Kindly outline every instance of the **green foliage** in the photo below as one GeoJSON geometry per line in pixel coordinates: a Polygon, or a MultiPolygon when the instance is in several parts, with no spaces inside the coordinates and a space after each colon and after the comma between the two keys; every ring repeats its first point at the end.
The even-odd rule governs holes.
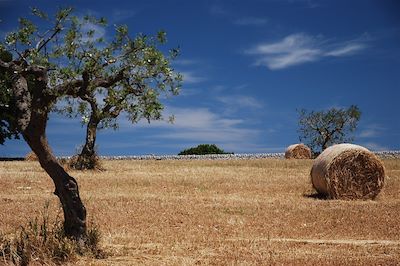
{"type": "Polygon", "coordinates": [[[53,264],[59,264],[74,261],[78,255],[84,255],[99,258],[104,257],[104,253],[100,250],[99,245],[101,235],[97,226],[93,225],[89,229],[85,238],[84,243],[80,243],[74,240],[65,237],[63,230],[63,225],[57,216],[54,220],[50,219],[48,211],[49,204],[47,202],[40,218],[36,217],[29,221],[26,226],[21,226],[14,234],[10,235],[0,234],[0,259],[6,264],[21,265],[28,265],[32,262],[43,265],[53,264]]]}
{"type": "MultiPolygon", "coordinates": [[[[171,67],[171,62],[179,55],[179,49],[171,49],[168,55],[165,55],[159,47],[167,42],[166,32],[160,30],[154,37],[140,34],[132,38],[126,25],[116,25],[113,39],[109,33],[106,38],[105,32],[109,30],[106,19],[87,16],[81,18],[72,15],[73,9],[62,9],[56,14],[54,26],[52,33],[57,35],[46,43],[46,52],[30,47],[31,51],[26,59],[32,64],[40,64],[53,69],[49,73],[49,79],[51,87],[74,80],[83,78],[87,79],[87,86],[80,95],[60,95],[65,97],[63,104],[55,106],[54,110],[70,117],[83,117],[82,122],[87,123],[89,116],[94,115],[98,116],[100,123],[99,128],[118,128],[117,118],[120,113],[125,113],[133,124],[144,118],[149,121],[162,119],[163,106],[160,100],[161,93],[177,95],[181,86],[182,76],[171,67]],[[103,85],[100,79],[111,81],[111,84],[103,85]],[[81,102],[91,103],[85,105],[81,102]]],[[[20,20],[21,30],[16,33],[10,33],[8,39],[8,48],[36,43],[39,47],[45,44],[47,38],[37,39],[32,35],[38,30],[24,19],[20,20]]],[[[31,10],[34,15],[47,20],[48,15],[35,8],[31,10]]]]}
{"type": "Polygon", "coordinates": [[[228,154],[223,150],[219,148],[214,144],[201,144],[196,147],[190,148],[182,151],[177,155],[197,155],[216,154],[228,154]]]}
{"type": "MultiPolygon", "coordinates": [[[[1,69],[0,70],[0,144],[4,143],[6,139],[19,137],[17,127],[17,122],[15,119],[15,106],[14,102],[11,88],[12,84],[12,76],[7,72],[1,69]]],[[[4,62],[12,62],[12,54],[0,48],[0,59],[4,62]]]]}
{"type": "MultiPolygon", "coordinates": [[[[162,30],[151,36],[141,34],[131,35],[126,25],[116,25],[112,34],[105,18],[99,18],[89,15],[82,17],[74,15],[72,7],[59,9],[54,16],[50,16],[37,8],[31,8],[33,18],[20,18],[18,29],[7,34],[4,42],[0,44],[1,52],[6,51],[11,55],[13,66],[18,66],[20,74],[28,69],[46,69],[45,74],[29,70],[31,73],[24,73],[24,77],[28,77],[29,92],[35,92],[41,81],[47,85],[44,92],[51,99],[45,109],[51,109],[70,117],[82,117],[82,124],[95,125],[96,129],[111,128],[118,129],[118,116],[124,113],[133,124],[142,119],[149,121],[163,119],[162,114],[164,108],[161,100],[163,96],[177,95],[181,86],[182,76],[172,68],[171,62],[179,55],[179,49],[172,49],[168,52],[162,47],[167,41],[167,34],[162,30]]],[[[9,86],[7,78],[13,76],[15,67],[5,64],[10,59],[2,59],[0,63],[2,87],[9,86]],[[7,76],[3,75],[3,71],[7,72],[7,76]]],[[[2,117],[0,128],[0,143],[12,135],[12,129],[6,119],[2,117]]],[[[10,106],[11,96],[8,90],[2,90],[0,97],[0,107],[10,106]]]]}
{"type": "MultiPolygon", "coordinates": [[[[159,98],[161,93],[169,93],[175,96],[179,91],[182,76],[171,67],[170,62],[178,56],[179,49],[172,49],[168,55],[164,55],[159,46],[167,42],[166,32],[162,31],[156,33],[154,37],[140,34],[132,38],[126,25],[116,25],[114,35],[107,32],[109,30],[106,19],[87,15],[82,18],[73,15],[73,8],[60,9],[52,19],[45,13],[37,8],[31,8],[32,13],[35,17],[43,20],[50,25],[51,29],[47,26],[41,31],[29,18],[19,18],[19,29],[6,35],[3,45],[4,49],[13,53],[15,58],[22,60],[28,65],[40,65],[49,69],[48,75],[50,88],[78,79],[87,79],[87,85],[80,95],[59,95],[81,99],[77,101],[71,101],[67,104],[78,104],[82,101],[94,103],[102,113],[102,119],[112,119],[125,111],[132,122],[136,122],[140,119],[144,118],[148,120],[160,119],[162,110],[159,98]],[[111,82],[99,82],[100,80],[109,81],[111,82]],[[100,97],[104,100],[99,102],[100,97]]],[[[58,111],[81,116],[83,109],[72,108],[59,108],[58,111]]]]}
{"type": "Polygon", "coordinates": [[[314,111],[308,112],[304,109],[299,111],[299,138],[301,142],[305,142],[312,150],[315,153],[319,153],[331,145],[341,143],[353,141],[353,137],[350,136],[350,133],[354,132],[361,117],[361,112],[357,106],[353,105],[347,109],[341,108],[340,109],[332,108],[326,111],[314,111]]]}

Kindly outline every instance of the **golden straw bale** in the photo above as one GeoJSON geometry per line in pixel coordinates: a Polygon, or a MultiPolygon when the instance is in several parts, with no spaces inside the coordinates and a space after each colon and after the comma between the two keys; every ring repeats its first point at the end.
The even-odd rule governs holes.
{"type": "Polygon", "coordinates": [[[333,199],[374,199],[379,193],[384,185],[385,171],[383,164],[374,154],[364,147],[352,144],[338,144],[328,148],[319,155],[315,160],[311,170],[311,180],[314,187],[319,193],[333,199]]]}
{"type": "Polygon", "coordinates": [[[311,159],[312,157],[311,149],[305,145],[301,143],[302,144],[295,144],[291,145],[286,149],[285,154],[285,158],[288,159],[311,159]]]}
{"type": "Polygon", "coordinates": [[[38,158],[36,154],[32,151],[30,152],[26,155],[24,159],[26,160],[24,161],[38,161],[38,158]]]}

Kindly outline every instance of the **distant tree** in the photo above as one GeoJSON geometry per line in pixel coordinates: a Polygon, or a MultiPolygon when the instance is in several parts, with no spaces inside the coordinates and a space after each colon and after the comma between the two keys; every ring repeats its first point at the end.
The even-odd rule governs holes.
{"type": "Polygon", "coordinates": [[[57,109],[62,113],[72,116],[82,116],[82,122],[87,126],[85,143],[77,158],[72,162],[74,169],[93,169],[98,161],[95,149],[96,136],[99,129],[109,128],[118,129],[118,115],[125,114],[131,123],[135,123],[142,119],[149,121],[162,119],[163,104],[159,101],[161,94],[177,95],[180,87],[181,75],[173,70],[169,62],[179,54],[177,49],[171,49],[169,55],[165,56],[158,46],[166,43],[166,34],[162,30],[154,37],[149,37],[141,34],[132,39],[126,26],[117,26],[114,40],[106,44],[102,37],[96,39],[96,34],[87,24],[94,25],[101,27],[106,27],[106,21],[87,16],[81,21],[76,19],[72,21],[72,26],[66,35],[66,43],[72,43],[76,45],[64,45],[70,54],[70,62],[67,69],[67,73],[70,78],[82,76],[86,87],[76,96],[67,96],[63,107],[57,109]]]}
{"type": "Polygon", "coordinates": [[[349,134],[354,132],[361,117],[361,113],[358,107],[352,104],[348,109],[340,108],[332,108],[326,111],[313,111],[309,112],[304,109],[299,111],[299,137],[300,141],[304,142],[311,148],[314,153],[318,153],[324,150],[328,147],[334,144],[353,141],[353,137],[349,134]]]}
{"type": "Polygon", "coordinates": [[[182,151],[177,155],[197,155],[216,154],[227,154],[225,151],[219,148],[214,144],[201,144],[196,147],[193,147],[182,151]]]}
{"type": "MultiPolygon", "coordinates": [[[[168,68],[167,61],[154,46],[155,41],[165,42],[165,35],[161,32],[155,40],[142,35],[132,40],[128,36],[128,29],[124,26],[116,28],[115,37],[110,43],[95,34],[96,25],[105,25],[105,18],[98,19],[88,16],[81,18],[72,15],[72,8],[60,9],[53,18],[33,7],[32,11],[36,24],[26,18],[19,19],[19,29],[7,34],[4,42],[0,42],[0,105],[1,109],[0,138],[1,142],[16,135],[20,134],[38,157],[39,163],[52,179],[55,185],[55,194],[59,197],[64,213],[64,230],[66,235],[80,240],[86,237],[86,209],[79,196],[78,182],[67,173],[57,161],[47,141],[46,130],[49,114],[60,100],[69,97],[82,100],[94,106],[99,97],[96,91],[104,91],[104,105],[101,112],[94,108],[95,118],[107,120],[106,112],[112,119],[114,114],[126,111],[132,115],[132,121],[140,116],[154,118],[161,109],[156,98],[158,94],[156,88],[162,91],[175,80],[180,80],[180,75],[173,75],[173,70],[168,68]],[[128,112],[128,110],[141,109],[145,116],[140,112],[128,112]]],[[[172,51],[173,57],[177,51],[172,51]]]]}

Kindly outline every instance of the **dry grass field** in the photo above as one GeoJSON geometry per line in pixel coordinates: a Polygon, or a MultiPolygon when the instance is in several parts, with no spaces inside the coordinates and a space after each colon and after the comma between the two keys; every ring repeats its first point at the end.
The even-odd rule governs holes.
{"type": "MultiPolygon", "coordinates": [[[[80,183],[81,196],[87,207],[89,219],[98,224],[103,235],[101,245],[109,256],[105,259],[98,260],[82,257],[76,264],[83,265],[306,265],[400,265],[400,160],[384,160],[388,178],[381,194],[375,201],[352,201],[324,200],[313,197],[309,176],[312,160],[293,160],[262,159],[256,160],[208,161],[104,161],[105,172],[70,172],[80,183]]],[[[11,232],[35,216],[39,216],[46,201],[50,201],[50,211],[55,215],[59,211],[58,200],[53,194],[52,181],[41,169],[37,162],[0,162],[0,232],[11,232]]]]}

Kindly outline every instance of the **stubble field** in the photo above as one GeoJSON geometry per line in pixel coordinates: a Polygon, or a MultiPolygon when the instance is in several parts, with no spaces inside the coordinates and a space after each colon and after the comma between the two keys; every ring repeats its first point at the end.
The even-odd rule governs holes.
{"type": "MultiPolygon", "coordinates": [[[[101,245],[108,255],[106,259],[97,260],[88,258],[80,258],[76,264],[84,265],[308,265],[400,265],[400,160],[384,160],[387,176],[384,189],[375,201],[348,201],[316,199],[309,180],[309,172],[312,164],[311,160],[258,159],[260,160],[196,161],[103,161],[104,172],[70,172],[79,182],[81,196],[88,210],[88,220],[93,221],[99,226],[103,236],[101,245]]],[[[54,217],[59,212],[58,199],[53,194],[53,185],[51,180],[42,170],[37,162],[0,162],[0,233],[13,232],[19,225],[40,214],[45,203],[50,201],[50,212],[54,217]]]]}

